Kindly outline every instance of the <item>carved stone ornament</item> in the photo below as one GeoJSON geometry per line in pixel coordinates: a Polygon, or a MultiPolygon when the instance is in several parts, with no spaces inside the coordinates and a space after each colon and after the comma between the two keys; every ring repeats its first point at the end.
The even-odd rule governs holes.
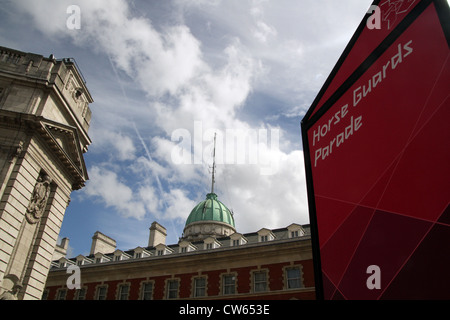
{"type": "Polygon", "coordinates": [[[0,288],[0,300],[18,300],[17,296],[20,291],[23,287],[17,276],[9,274],[4,277],[2,285],[0,288]]]}
{"type": "Polygon", "coordinates": [[[20,155],[23,150],[23,141],[19,141],[18,145],[17,145],[9,155],[9,163],[12,163],[14,159],[20,155]]]}
{"type": "Polygon", "coordinates": [[[48,175],[41,173],[38,178],[31,197],[30,202],[27,208],[26,217],[29,223],[37,223],[43,215],[45,208],[50,192],[50,185],[52,181],[48,175]]]}

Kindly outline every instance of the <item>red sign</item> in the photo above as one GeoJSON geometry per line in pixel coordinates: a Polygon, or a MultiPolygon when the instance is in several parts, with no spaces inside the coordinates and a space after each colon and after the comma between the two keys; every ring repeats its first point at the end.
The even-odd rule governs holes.
{"type": "Polygon", "coordinates": [[[302,121],[302,128],[316,274],[316,289],[319,299],[450,299],[450,60],[450,17],[448,4],[444,1],[385,0],[373,2],[381,12],[381,29],[367,28],[367,20],[375,16],[367,14],[312,106],[302,121]]]}

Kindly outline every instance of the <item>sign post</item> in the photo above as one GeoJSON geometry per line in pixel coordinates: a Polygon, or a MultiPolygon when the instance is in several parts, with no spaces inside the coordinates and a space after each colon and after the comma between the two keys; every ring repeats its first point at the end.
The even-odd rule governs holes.
{"type": "Polygon", "coordinates": [[[302,134],[314,254],[317,298],[324,299],[450,299],[450,31],[450,9],[445,0],[382,0],[374,2],[302,121],[302,134]]]}

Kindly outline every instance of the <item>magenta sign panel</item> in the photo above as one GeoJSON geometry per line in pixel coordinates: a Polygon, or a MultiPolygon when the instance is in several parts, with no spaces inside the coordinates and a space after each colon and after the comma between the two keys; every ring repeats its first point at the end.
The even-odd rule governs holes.
{"type": "Polygon", "coordinates": [[[315,265],[317,296],[326,299],[450,299],[450,51],[450,16],[447,1],[417,0],[380,1],[375,2],[357,30],[302,122],[302,131],[307,179],[315,265]]]}

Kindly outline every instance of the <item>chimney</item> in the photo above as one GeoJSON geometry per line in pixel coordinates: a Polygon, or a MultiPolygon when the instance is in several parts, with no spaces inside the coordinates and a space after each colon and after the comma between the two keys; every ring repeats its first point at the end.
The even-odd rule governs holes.
{"type": "Polygon", "coordinates": [[[148,246],[149,247],[154,247],[159,244],[165,244],[166,240],[167,233],[165,228],[161,225],[155,221],[155,223],[154,221],[149,229],[150,231],[148,246]]]}
{"type": "Polygon", "coordinates": [[[61,240],[61,244],[56,244],[54,252],[52,258],[52,260],[58,260],[61,258],[66,256],[69,242],[69,239],[65,237],[61,240]]]}
{"type": "Polygon", "coordinates": [[[90,255],[92,255],[99,252],[105,254],[114,252],[116,248],[116,241],[113,239],[105,235],[98,231],[97,231],[92,238],[92,243],[90,253],[90,255]]]}

